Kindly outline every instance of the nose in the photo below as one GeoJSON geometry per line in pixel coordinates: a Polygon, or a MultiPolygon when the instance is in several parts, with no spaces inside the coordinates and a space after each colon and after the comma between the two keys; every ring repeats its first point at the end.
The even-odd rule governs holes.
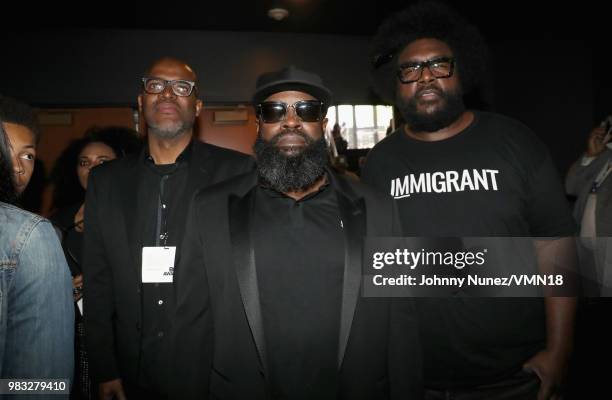
{"type": "Polygon", "coordinates": [[[167,83],[164,89],[160,95],[161,96],[165,98],[171,98],[176,97],[171,84],[167,83]]]}
{"type": "Polygon", "coordinates": [[[16,156],[14,156],[13,159],[13,164],[14,174],[17,176],[23,175],[25,172],[25,170],[20,158],[16,156]]]}
{"type": "Polygon", "coordinates": [[[295,128],[301,126],[301,120],[297,114],[294,105],[289,105],[291,106],[287,106],[287,111],[284,119],[283,120],[283,127],[291,128],[295,128]]]}
{"type": "Polygon", "coordinates": [[[421,72],[421,76],[419,80],[419,82],[432,82],[430,81],[436,80],[436,78],[431,71],[429,66],[423,66],[421,72]]]}

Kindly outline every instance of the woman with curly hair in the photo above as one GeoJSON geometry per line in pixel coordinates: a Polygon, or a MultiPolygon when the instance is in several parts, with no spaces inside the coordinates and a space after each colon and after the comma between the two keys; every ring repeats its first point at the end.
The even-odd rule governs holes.
{"type": "Polygon", "coordinates": [[[139,150],[140,142],[135,131],[121,127],[109,127],[105,128],[94,128],[85,133],[83,138],[73,141],[60,156],[52,174],[52,178],[55,184],[54,201],[55,208],[60,208],[51,218],[55,226],[62,231],[62,244],[73,278],[73,294],[75,305],[75,317],[76,321],[75,330],[75,382],[72,392],[72,399],[89,399],[95,397],[91,390],[91,384],[89,376],[82,317],[82,301],[83,279],[81,264],[83,233],[85,228],[84,219],[84,200],[89,173],[92,168],[139,150]]]}

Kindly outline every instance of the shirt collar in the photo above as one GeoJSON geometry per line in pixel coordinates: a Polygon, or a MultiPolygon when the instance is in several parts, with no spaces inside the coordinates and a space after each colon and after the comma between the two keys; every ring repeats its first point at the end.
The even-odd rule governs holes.
{"type": "MultiPolygon", "coordinates": [[[[280,197],[294,200],[285,194],[277,191],[269,186],[266,182],[263,182],[260,178],[258,181],[258,187],[266,194],[271,197],[280,197]]],[[[323,192],[331,185],[331,181],[328,176],[328,172],[326,170],[325,175],[325,181],[323,185],[319,187],[317,191],[310,193],[299,200],[295,202],[300,202],[308,200],[318,195],[323,192]]]]}
{"type": "MultiPolygon", "coordinates": [[[[193,143],[194,139],[192,138],[186,147],[179,155],[175,163],[180,165],[184,164],[188,164],[191,160],[194,146],[193,143]]],[[[150,154],[148,145],[145,145],[143,151],[141,159],[148,164],[155,165],[152,157],[150,154]]]]}

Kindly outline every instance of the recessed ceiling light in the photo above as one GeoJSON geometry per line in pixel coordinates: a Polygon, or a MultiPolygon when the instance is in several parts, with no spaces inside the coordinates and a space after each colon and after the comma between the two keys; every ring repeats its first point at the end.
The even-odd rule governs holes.
{"type": "Polygon", "coordinates": [[[287,9],[283,8],[273,8],[268,11],[268,16],[273,19],[277,21],[280,21],[284,19],[289,15],[289,11],[287,9]]]}

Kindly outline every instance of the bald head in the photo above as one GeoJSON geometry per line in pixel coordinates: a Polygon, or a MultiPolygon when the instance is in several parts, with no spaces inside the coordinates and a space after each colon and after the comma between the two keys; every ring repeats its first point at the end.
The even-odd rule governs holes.
{"type": "Polygon", "coordinates": [[[148,91],[144,87],[138,98],[139,107],[143,113],[150,134],[161,139],[174,139],[183,135],[191,136],[195,119],[199,114],[203,104],[197,97],[197,86],[192,86],[185,90],[185,82],[181,82],[181,86],[174,86],[177,81],[197,82],[197,77],[192,68],[183,61],[174,58],[166,57],[154,61],[145,74],[145,78],[150,78],[147,82],[153,82],[158,86],[148,91]]]}
{"type": "Polygon", "coordinates": [[[155,76],[155,71],[172,69],[175,70],[182,70],[185,75],[184,79],[194,81],[197,83],[197,76],[195,72],[187,63],[182,60],[176,58],[170,57],[164,57],[154,61],[146,70],[144,76],[155,76]]]}

